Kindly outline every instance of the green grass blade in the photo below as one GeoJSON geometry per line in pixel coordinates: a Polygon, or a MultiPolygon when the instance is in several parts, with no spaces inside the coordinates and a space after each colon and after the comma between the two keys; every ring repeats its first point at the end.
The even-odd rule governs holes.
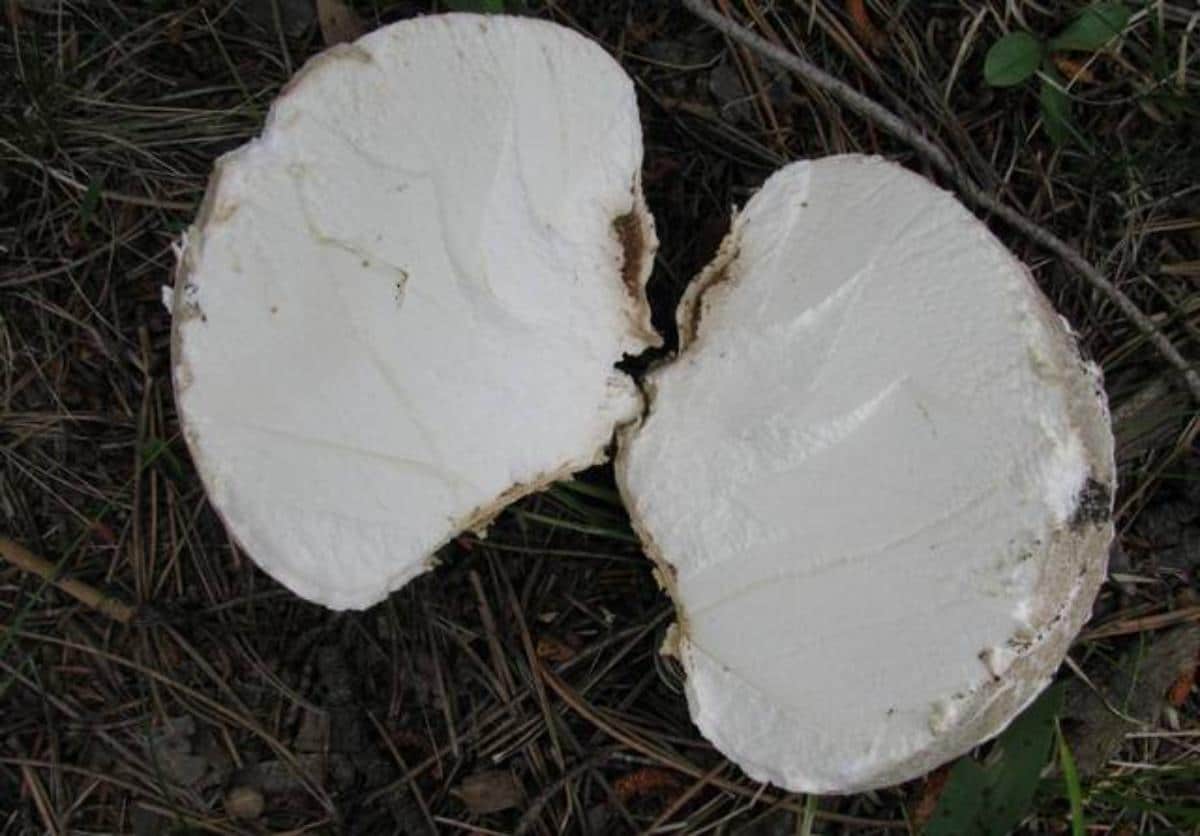
{"type": "Polygon", "coordinates": [[[1083,800],[1079,774],[1072,754],[1062,733],[1060,725],[1056,718],[1055,725],[1059,762],[1062,770],[1066,790],[1070,805],[1072,836],[1085,836],[1086,828],[1083,811],[1083,800]]]}

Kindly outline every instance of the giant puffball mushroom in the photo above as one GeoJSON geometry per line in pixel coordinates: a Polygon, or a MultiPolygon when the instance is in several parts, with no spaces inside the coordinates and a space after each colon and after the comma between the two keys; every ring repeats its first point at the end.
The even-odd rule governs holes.
{"type": "Polygon", "coordinates": [[[632,519],[678,611],[666,648],[683,664],[689,708],[701,732],[751,776],[799,792],[844,793],[892,784],[920,775],[997,733],[1047,684],[1084,621],[1105,571],[1115,466],[1107,412],[1096,368],[1082,360],[1072,335],[1018,261],[953,197],[897,165],[875,158],[843,156],[790,165],[773,175],[736,218],[717,258],[700,276],[679,307],[680,355],[649,375],[645,423],[623,432],[616,475],[632,519]]]}
{"type": "Polygon", "coordinates": [[[263,135],[218,161],[198,218],[183,242],[174,295],[173,366],[178,408],[191,452],[212,501],[236,539],[263,568],[298,594],[333,608],[366,607],[429,567],[432,553],[462,530],[482,528],[510,501],[603,459],[615,425],[636,418],[643,406],[635,384],[613,364],[658,342],[643,293],[657,242],[640,190],[641,130],[631,80],[600,47],[565,28],[530,19],[445,14],[400,22],[322,54],[305,66],[273,105],[263,135]]]}

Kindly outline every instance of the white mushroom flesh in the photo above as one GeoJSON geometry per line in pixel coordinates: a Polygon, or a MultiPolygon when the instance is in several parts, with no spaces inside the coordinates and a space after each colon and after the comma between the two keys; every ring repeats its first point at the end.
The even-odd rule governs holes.
{"type": "Polygon", "coordinates": [[[615,363],[656,343],[643,291],[657,241],[640,193],[641,133],[632,81],[600,47],[563,27],[528,19],[446,14],[397,23],[312,60],[275,103],[262,136],[219,161],[200,216],[186,236],[176,283],[174,351],[176,397],[189,444],[212,501],[238,541],[261,566],[300,595],[338,609],[370,605],[430,566],[429,555],[465,528],[481,527],[510,500],[603,459],[615,426],[640,414],[640,394],[615,363]]]}
{"type": "Polygon", "coordinates": [[[844,156],[790,165],[773,175],[736,218],[719,257],[698,280],[679,309],[682,352],[648,379],[649,414],[643,425],[623,433],[617,474],[627,506],[678,608],[679,622],[668,645],[685,667],[689,705],[700,730],[753,777],[801,792],[851,792],[913,778],[998,732],[1049,680],[1088,612],[1106,563],[1114,472],[1111,433],[1096,370],[1081,360],[1071,334],[1017,260],[953,197],[903,168],[876,158],[844,156]]]}

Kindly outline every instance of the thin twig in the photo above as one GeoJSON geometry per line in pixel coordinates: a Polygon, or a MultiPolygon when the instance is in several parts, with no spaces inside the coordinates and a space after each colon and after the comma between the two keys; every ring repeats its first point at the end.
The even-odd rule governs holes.
{"type": "Polygon", "coordinates": [[[1149,616],[1111,622],[1083,632],[1078,639],[1079,643],[1161,629],[1181,623],[1200,621],[1200,605],[1198,605],[1149,616]]]}
{"type": "Polygon", "coordinates": [[[369,709],[366,714],[376,729],[389,752],[399,767],[408,784],[409,790],[417,804],[420,811],[430,828],[430,832],[436,832],[436,825],[431,815],[429,807],[420,788],[407,763],[384,726],[369,709]]]}
{"type": "MultiPolygon", "coordinates": [[[[660,765],[704,781],[717,789],[765,804],[774,804],[794,812],[804,813],[803,807],[784,796],[780,797],[765,790],[765,784],[755,788],[722,778],[710,771],[706,771],[683,758],[660,748],[605,718],[602,714],[587,703],[579,693],[542,665],[540,671],[546,683],[572,710],[614,739],[660,765]]],[[[907,829],[903,822],[863,818],[818,810],[817,817],[834,822],[861,825],[883,829],[907,829]]]]}
{"type": "Polygon", "coordinates": [[[102,593],[93,587],[77,579],[61,577],[61,567],[34,554],[19,544],[5,537],[0,537],[0,557],[18,568],[35,575],[89,607],[123,624],[129,624],[135,617],[136,611],[130,605],[102,593]]]}
{"type": "Polygon", "coordinates": [[[836,99],[859,115],[873,122],[909,145],[935,168],[954,182],[963,198],[978,208],[994,215],[1067,263],[1089,284],[1108,298],[1183,378],[1194,399],[1200,404],[1200,375],[1140,308],[1072,246],[979,187],[954,160],[910,123],[839,79],[800,57],[770,42],[716,11],[706,0],[682,0],[686,8],[724,35],[783,67],[836,99]]]}
{"type": "Polygon", "coordinates": [[[729,765],[728,761],[723,760],[698,779],[685,791],[672,800],[652,823],[642,831],[642,836],[652,836],[662,827],[681,809],[729,765]]]}
{"type": "Polygon", "coordinates": [[[513,832],[514,836],[523,836],[534,827],[543,809],[552,797],[559,792],[570,782],[589,770],[594,769],[619,753],[621,747],[611,746],[595,752],[569,769],[539,792],[526,806],[525,810],[513,832]]]}

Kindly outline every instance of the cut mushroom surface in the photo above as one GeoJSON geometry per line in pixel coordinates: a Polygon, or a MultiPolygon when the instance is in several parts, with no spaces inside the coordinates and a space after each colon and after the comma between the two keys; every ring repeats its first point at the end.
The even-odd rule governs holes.
{"type": "Polygon", "coordinates": [[[602,459],[615,425],[638,416],[642,402],[634,383],[613,364],[656,343],[643,291],[657,243],[640,191],[641,133],[632,81],[600,47],[565,28],[532,19],[443,14],[397,23],[313,59],[275,102],[262,135],[218,162],[198,219],[185,238],[175,287],[174,381],[186,438],[213,503],[239,542],[262,567],[298,594],[335,608],[368,606],[428,567],[433,551],[462,530],[481,527],[511,500],[602,459]]]}
{"type": "Polygon", "coordinates": [[[1085,619],[1105,570],[1114,479],[1112,439],[1097,369],[1082,360],[1073,337],[1021,264],[953,197],[896,164],[854,155],[793,164],[774,174],[738,215],[716,261],[700,276],[679,307],[680,355],[648,376],[649,411],[642,425],[623,430],[616,474],[630,514],[676,605],[678,620],[667,643],[686,671],[689,708],[702,733],[753,777],[798,791],[843,793],[891,784],[919,775],[1000,731],[1046,685],[1085,619]]]}

